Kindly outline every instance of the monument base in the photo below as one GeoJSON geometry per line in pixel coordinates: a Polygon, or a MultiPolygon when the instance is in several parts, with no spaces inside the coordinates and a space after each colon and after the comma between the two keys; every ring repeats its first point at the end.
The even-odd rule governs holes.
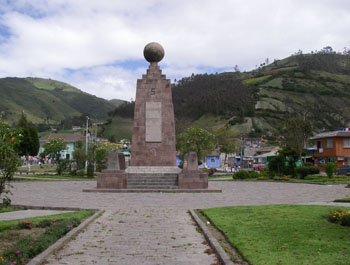
{"type": "Polygon", "coordinates": [[[110,170],[106,169],[108,170],[103,170],[102,173],[97,173],[97,189],[126,189],[127,187],[127,173],[123,170],[110,170]]]}
{"type": "Polygon", "coordinates": [[[179,189],[207,189],[208,187],[208,175],[207,173],[203,173],[198,170],[195,170],[191,171],[184,171],[183,173],[179,174],[179,179],[178,183],[179,185],[179,189]]]}
{"type": "Polygon", "coordinates": [[[222,191],[223,190],[210,186],[209,185],[207,189],[157,189],[107,189],[97,188],[83,189],[83,192],[91,192],[112,193],[221,193],[222,191]]]}

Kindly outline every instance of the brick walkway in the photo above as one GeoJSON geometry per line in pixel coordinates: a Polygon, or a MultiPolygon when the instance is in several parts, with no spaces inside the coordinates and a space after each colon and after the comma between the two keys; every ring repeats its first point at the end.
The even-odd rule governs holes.
{"type": "Polygon", "coordinates": [[[74,240],[70,241],[65,248],[49,258],[49,264],[157,264],[194,264],[209,265],[215,263],[215,256],[204,253],[207,247],[201,243],[205,240],[202,235],[196,231],[192,221],[187,212],[188,209],[205,208],[221,206],[273,204],[295,204],[302,203],[323,204],[342,197],[350,196],[350,190],[341,185],[328,186],[322,185],[252,182],[210,182],[224,192],[220,194],[197,194],[145,193],[141,194],[133,193],[83,193],[81,189],[94,187],[96,182],[86,181],[63,181],[59,182],[41,182],[19,183],[14,184],[12,200],[14,204],[20,204],[40,206],[60,206],[105,209],[105,213],[92,224],[74,240]]]}

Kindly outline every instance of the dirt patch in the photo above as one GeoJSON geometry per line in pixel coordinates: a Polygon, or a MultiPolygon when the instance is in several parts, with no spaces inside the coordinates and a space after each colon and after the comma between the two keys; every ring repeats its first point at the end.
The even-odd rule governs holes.
{"type": "Polygon", "coordinates": [[[24,238],[30,237],[34,238],[38,237],[44,233],[46,229],[44,228],[31,228],[33,229],[9,230],[8,230],[0,232],[0,254],[4,252],[4,251],[12,246],[15,242],[20,240],[24,238]]]}

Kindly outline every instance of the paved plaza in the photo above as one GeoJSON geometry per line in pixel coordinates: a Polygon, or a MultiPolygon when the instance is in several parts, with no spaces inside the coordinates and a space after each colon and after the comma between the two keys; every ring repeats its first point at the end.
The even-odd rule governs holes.
{"type": "Polygon", "coordinates": [[[12,200],[13,204],[37,206],[59,206],[101,209],[105,210],[104,214],[98,218],[54,256],[49,257],[48,264],[147,264],[191,264],[210,265],[216,263],[216,257],[205,253],[207,246],[203,244],[204,237],[196,231],[194,224],[188,213],[188,209],[194,209],[224,206],[274,204],[327,204],[337,198],[350,196],[350,189],[346,189],[344,185],[320,185],[264,182],[243,182],[211,181],[210,184],[218,188],[222,189],[223,193],[182,193],[178,194],[170,193],[90,193],[82,192],[83,189],[95,187],[96,182],[90,181],[60,181],[56,182],[26,182],[14,183],[12,200]]]}

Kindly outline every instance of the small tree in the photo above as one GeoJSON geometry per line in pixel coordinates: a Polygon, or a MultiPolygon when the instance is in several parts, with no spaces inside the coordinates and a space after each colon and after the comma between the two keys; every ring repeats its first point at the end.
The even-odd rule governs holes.
{"type": "MultiPolygon", "coordinates": [[[[8,188],[10,183],[17,168],[20,164],[20,160],[17,152],[17,148],[21,140],[18,130],[12,128],[7,124],[0,119],[0,198],[2,194],[6,194],[10,192],[8,188]]],[[[10,203],[10,199],[5,195],[3,198],[3,207],[10,203]]]]}
{"type": "Polygon", "coordinates": [[[86,152],[84,143],[81,141],[77,141],[75,144],[73,153],[73,157],[77,164],[77,169],[79,170],[84,169],[86,157],[86,152]]]}
{"type": "Polygon", "coordinates": [[[227,154],[235,153],[236,152],[238,147],[239,147],[240,140],[237,138],[239,134],[239,132],[235,131],[233,131],[229,125],[225,126],[215,130],[214,131],[213,133],[215,137],[216,146],[219,150],[221,153],[225,153],[225,164],[227,161],[227,154]]]}
{"type": "Polygon", "coordinates": [[[337,166],[336,162],[332,161],[333,162],[328,162],[325,166],[325,170],[328,177],[331,178],[332,178],[334,174],[335,174],[337,170],[337,166]]]}
{"type": "Polygon", "coordinates": [[[38,133],[36,128],[32,123],[28,122],[26,117],[24,113],[22,112],[21,118],[19,120],[17,126],[16,126],[22,135],[22,140],[19,145],[19,150],[21,157],[23,154],[26,158],[27,164],[27,170],[30,171],[29,158],[29,156],[36,156],[38,153],[40,145],[39,140],[38,133]]]}
{"type": "Polygon", "coordinates": [[[215,139],[214,135],[208,132],[207,130],[199,128],[194,128],[193,127],[186,129],[183,133],[178,136],[176,145],[178,150],[181,152],[181,156],[192,151],[197,153],[198,159],[202,159],[205,155],[214,150],[215,145],[215,139]]]}
{"type": "Polygon", "coordinates": [[[286,165],[285,166],[286,161],[285,157],[282,155],[280,154],[275,157],[274,157],[269,161],[268,166],[269,171],[274,173],[280,176],[280,175],[284,174],[286,165]]]}
{"type": "Polygon", "coordinates": [[[303,150],[306,148],[306,143],[309,138],[312,134],[312,128],[311,123],[300,116],[296,116],[298,117],[292,118],[287,120],[284,127],[284,137],[286,145],[288,146],[296,152],[298,156],[298,158],[301,158],[303,150]]]}
{"type": "Polygon", "coordinates": [[[57,138],[52,138],[43,145],[44,150],[43,155],[45,156],[49,156],[52,160],[56,162],[57,166],[57,173],[61,175],[65,162],[62,162],[62,166],[60,163],[60,152],[65,149],[67,144],[63,139],[57,138]]]}

